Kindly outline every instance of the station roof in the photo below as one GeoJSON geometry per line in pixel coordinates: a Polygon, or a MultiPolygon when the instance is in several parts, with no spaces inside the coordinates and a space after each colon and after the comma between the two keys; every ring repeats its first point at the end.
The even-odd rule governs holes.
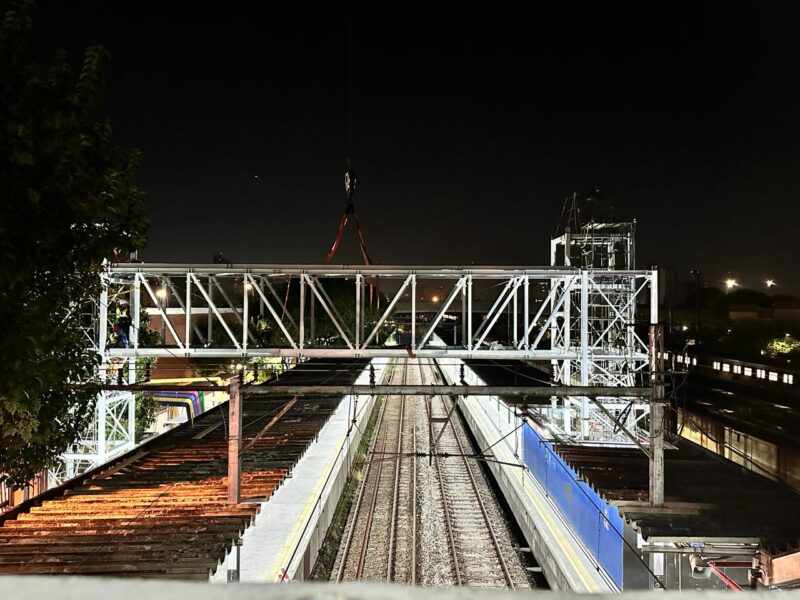
{"type": "MultiPolygon", "coordinates": [[[[245,397],[243,409],[242,502],[235,506],[228,504],[226,483],[227,463],[227,402],[148,442],[103,467],[34,498],[0,517],[0,574],[75,574],[205,580],[258,512],[259,504],[275,492],[340,402],[337,397],[297,401],[269,431],[263,431],[272,416],[287,404],[288,398],[245,397]]],[[[366,361],[317,361],[306,362],[280,377],[280,383],[312,383],[327,379],[351,384],[366,361]]]]}
{"type": "Polygon", "coordinates": [[[676,443],[677,449],[665,452],[665,508],[653,510],[648,504],[648,459],[637,449],[557,445],[556,450],[574,470],[607,500],[617,505],[625,518],[634,522],[644,537],[715,539],[756,538],[768,549],[794,548],[800,543],[800,521],[793,516],[800,513],[800,496],[785,485],[768,479],[720,457],[687,440],[679,439],[676,443]]]}

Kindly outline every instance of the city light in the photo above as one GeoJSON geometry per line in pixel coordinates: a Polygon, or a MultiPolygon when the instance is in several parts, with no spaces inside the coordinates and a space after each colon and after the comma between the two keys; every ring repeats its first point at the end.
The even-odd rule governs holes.
{"type": "Polygon", "coordinates": [[[734,288],[739,286],[739,284],[737,280],[732,278],[729,278],[725,280],[725,286],[727,290],[729,290],[734,289],[734,288]]]}
{"type": "Polygon", "coordinates": [[[684,324],[681,329],[685,332],[689,330],[689,326],[684,324]]]}
{"type": "Polygon", "coordinates": [[[773,287],[777,285],[774,279],[767,279],[765,282],[766,287],[769,288],[773,287]]]}
{"type": "Polygon", "coordinates": [[[157,290],[155,294],[161,300],[163,300],[167,298],[167,288],[162,286],[162,287],[157,290]]]}
{"type": "Polygon", "coordinates": [[[438,295],[433,295],[431,299],[433,303],[438,303],[440,299],[438,295]]]}

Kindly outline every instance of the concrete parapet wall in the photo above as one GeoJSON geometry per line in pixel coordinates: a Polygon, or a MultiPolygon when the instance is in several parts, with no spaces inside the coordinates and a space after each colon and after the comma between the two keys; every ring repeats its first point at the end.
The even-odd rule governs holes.
{"type": "MultiPolygon", "coordinates": [[[[235,586],[212,586],[202,583],[194,583],[56,576],[52,577],[0,577],[0,598],[13,598],[17,600],[40,600],[44,598],[63,600],[139,600],[144,597],[150,600],[269,600],[329,600],[333,598],[343,600],[494,600],[532,597],[530,591],[479,590],[461,587],[447,588],[428,588],[381,584],[267,584],[242,584],[235,586]]],[[[700,592],[690,591],[674,596],[683,600],[725,600],[731,597],[729,592],[700,592]]],[[[583,600],[585,596],[573,593],[557,592],[536,592],[549,600],[583,600]]],[[[626,592],[627,600],[655,600],[664,598],[664,592],[626,592]]],[[[747,594],[748,600],[765,600],[775,596],[768,592],[752,592],[747,594]]],[[[800,600],[800,591],[787,591],[780,597],[785,600],[800,600]]],[[[609,594],[599,594],[591,598],[599,600],[609,600],[620,596],[609,594]]]]}

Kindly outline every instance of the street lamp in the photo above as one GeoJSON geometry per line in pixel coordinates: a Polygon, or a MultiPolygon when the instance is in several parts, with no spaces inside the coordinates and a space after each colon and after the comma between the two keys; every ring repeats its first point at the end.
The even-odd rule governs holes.
{"type": "Polygon", "coordinates": [[[737,280],[733,278],[727,278],[724,283],[727,290],[729,290],[734,289],[734,288],[739,286],[739,284],[737,280]]]}
{"type": "Polygon", "coordinates": [[[774,279],[766,279],[765,284],[765,285],[767,288],[771,288],[777,285],[777,284],[774,279]]]}

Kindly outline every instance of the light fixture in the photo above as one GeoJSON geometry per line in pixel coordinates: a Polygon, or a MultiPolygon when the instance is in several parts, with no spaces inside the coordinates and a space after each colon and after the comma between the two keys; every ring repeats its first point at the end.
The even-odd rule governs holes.
{"type": "Polygon", "coordinates": [[[766,279],[765,284],[768,289],[777,285],[774,279],[766,279]]]}
{"type": "Polygon", "coordinates": [[[163,300],[167,298],[167,296],[168,292],[166,287],[163,286],[156,291],[156,296],[161,300],[163,300]]]}
{"type": "Polygon", "coordinates": [[[727,278],[725,281],[725,285],[726,289],[730,290],[734,288],[739,286],[739,284],[737,280],[733,278],[727,278]]]}
{"type": "Polygon", "coordinates": [[[438,303],[440,299],[438,295],[433,295],[431,299],[433,303],[438,303]]]}

